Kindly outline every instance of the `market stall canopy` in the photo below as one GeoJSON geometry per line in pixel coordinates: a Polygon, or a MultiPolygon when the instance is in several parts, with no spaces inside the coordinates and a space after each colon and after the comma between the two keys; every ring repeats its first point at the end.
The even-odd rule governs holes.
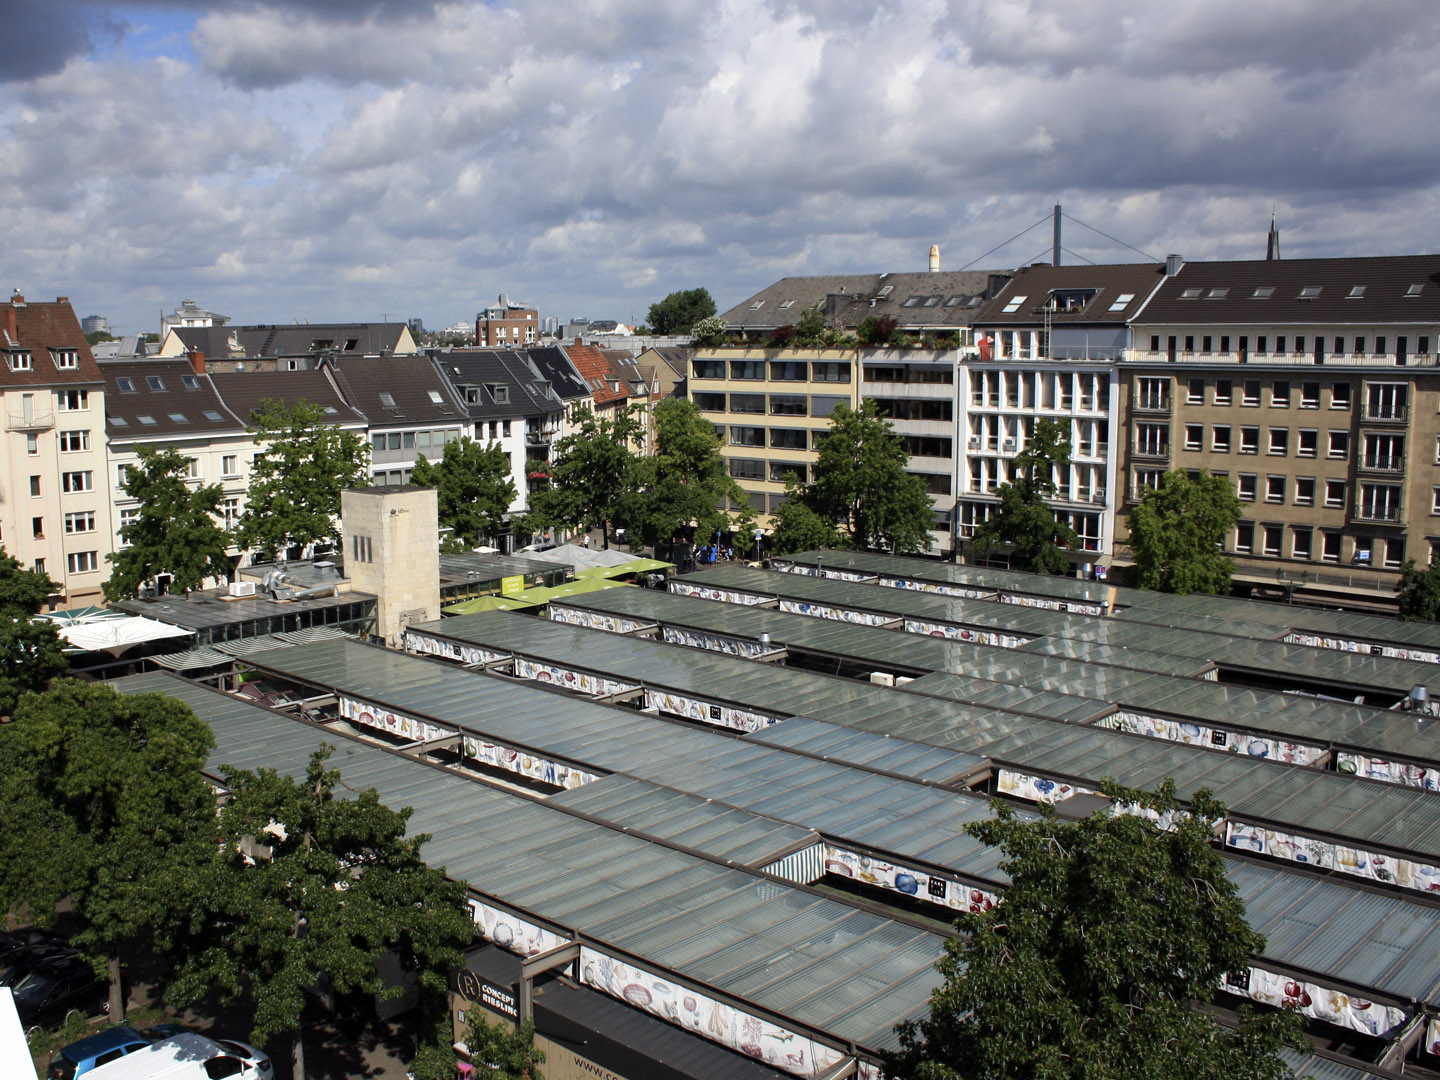
{"type": "Polygon", "coordinates": [[[489,595],[475,598],[441,609],[444,615],[462,615],[494,610],[512,611],[529,609],[538,606],[540,601],[528,599],[518,594],[510,595],[489,595]]]}
{"type": "Polygon", "coordinates": [[[632,573],[642,573],[663,570],[675,570],[675,564],[651,558],[639,558],[610,567],[603,576],[609,577],[617,577],[632,573]]]}
{"type": "Polygon", "coordinates": [[[63,611],[36,617],[56,624],[59,634],[67,643],[67,652],[104,652],[117,657],[133,647],[146,642],[193,636],[194,632],[155,620],[110,609],[92,607],[63,611]]]}
{"type": "Polygon", "coordinates": [[[578,571],[588,568],[614,566],[633,561],[634,554],[616,549],[584,548],[575,544],[567,544],[549,550],[525,553],[528,558],[572,566],[578,571]]]}
{"type": "Polygon", "coordinates": [[[555,587],[530,589],[521,595],[526,599],[539,603],[546,603],[553,600],[585,593],[597,592],[618,587],[634,588],[630,583],[595,577],[587,577],[574,580],[555,587]]]}

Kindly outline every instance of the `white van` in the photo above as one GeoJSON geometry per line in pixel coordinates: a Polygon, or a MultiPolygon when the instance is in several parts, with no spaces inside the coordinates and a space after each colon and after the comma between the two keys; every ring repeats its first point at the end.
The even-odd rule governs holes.
{"type": "Polygon", "coordinates": [[[268,1058],[261,1061],[241,1057],[231,1053],[214,1040],[198,1034],[184,1033],[163,1040],[87,1072],[87,1080],[230,1080],[268,1080],[270,1074],[268,1058]]]}

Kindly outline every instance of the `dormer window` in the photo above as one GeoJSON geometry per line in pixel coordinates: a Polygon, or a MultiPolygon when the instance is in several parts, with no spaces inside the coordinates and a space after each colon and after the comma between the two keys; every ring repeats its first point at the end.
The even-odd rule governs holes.
{"type": "Polygon", "coordinates": [[[57,369],[66,370],[73,370],[78,368],[78,350],[52,350],[52,356],[57,369]]]}
{"type": "Polygon", "coordinates": [[[28,351],[17,351],[9,354],[10,365],[11,371],[29,371],[33,369],[33,363],[32,354],[28,351]]]}
{"type": "Polygon", "coordinates": [[[502,403],[508,403],[508,386],[503,384],[486,384],[486,390],[497,404],[502,403]]]}

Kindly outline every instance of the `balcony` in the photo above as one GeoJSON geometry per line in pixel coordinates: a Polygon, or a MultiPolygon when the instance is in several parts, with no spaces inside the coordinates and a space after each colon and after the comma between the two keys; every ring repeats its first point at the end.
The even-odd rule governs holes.
{"type": "MultiPolygon", "coordinates": [[[[1136,414],[1167,416],[1171,414],[1172,408],[1170,399],[1168,395],[1151,396],[1141,395],[1135,398],[1132,405],[1132,411],[1136,414]]],[[[1087,411],[1091,411],[1091,406],[1082,403],[1082,407],[1087,411]]]]}
{"type": "Polygon", "coordinates": [[[1357,471],[1393,475],[1402,475],[1405,470],[1405,464],[1403,456],[1390,454],[1362,455],[1357,462],[1357,471]]]}
{"type": "Polygon", "coordinates": [[[54,427],[55,422],[54,413],[45,413],[19,414],[8,414],[6,429],[13,432],[35,432],[48,430],[54,427]]]}
{"type": "Polygon", "coordinates": [[[1362,502],[1355,504],[1351,517],[1352,521],[1396,525],[1404,525],[1404,520],[1401,505],[1379,502],[1366,503],[1362,502]]]}
{"type": "Polygon", "coordinates": [[[1152,444],[1137,444],[1132,451],[1132,457],[1138,460],[1159,461],[1168,461],[1171,457],[1169,444],[1152,444]]]}
{"type": "Polygon", "coordinates": [[[1409,412],[1408,405],[1388,403],[1376,403],[1372,402],[1365,404],[1362,408],[1362,419],[1368,423],[1397,424],[1407,424],[1409,419],[1409,412]]]}

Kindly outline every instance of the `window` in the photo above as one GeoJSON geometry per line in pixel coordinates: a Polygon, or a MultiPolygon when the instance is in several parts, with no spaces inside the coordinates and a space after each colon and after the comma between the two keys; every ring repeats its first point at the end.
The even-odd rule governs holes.
{"type": "Polygon", "coordinates": [[[1298,299],[1309,300],[1317,299],[1321,295],[1322,287],[1313,285],[1302,287],[1298,295],[1298,299]]]}
{"type": "MultiPolygon", "coordinates": [[[[1256,353],[1260,354],[1264,354],[1268,352],[1268,337],[1265,335],[1259,335],[1257,339],[1256,353]]],[[[1244,348],[1245,338],[1241,337],[1242,352],[1244,348]]]]}
{"type": "Polygon", "coordinates": [[[1257,454],[1259,443],[1259,427],[1243,426],[1240,429],[1240,440],[1239,453],[1244,454],[1257,454]]]}
{"type": "Polygon", "coordinates": [[[358,562],[369,563],[373,562],[372,539],[367,535],[353,534],[351,538],[352,544],[352,557],[358,562]]]}
{"type": "Polygon", "coordinates": [[[93,490],[93,472],[89,470],[62,472],[62,492],[69,493],[88,492],[93,490]]]}
{"type": "Polygon", "coordinates": [[[766,399],[764,394],[749,394],[731,393],[730,398],[730,411],[735,413],[756,414],[764,414],[766,405],[766,399]]]}
{"type": "Polygon", "coordinates": [[[1190,451],[1203,451],[1203,424],[1186,424],[1185,429],[1185,450],[1190,451]]]}
{"type": "Polygon", "coordinates": [[[1352,397],[1351,393],[1352,388],[1350,383],[1334,383],[1331,389],[1331,408],[1338,409],[1350,409],[1352,397]]]}
{"type": "Polygon", "coordinates": [[[186,475],[188,478],[197,479],[202,476],[199,458],[188,458],[188,463],[186,475]]]}
{"type": "Polygon", "coordinates": [[[1292,533],[1291,554],[1293,558],[1309,561],[1312,557],[1312,547],[1313,531],[1310,527],[1292,526],[1292,533]]]}
{"type": "Polygon", "coordinates": [[[1342,533],[1328,531],[1322,531],[1322,561],[1339,562],[1341,554],[1342,533]]]}
{"type": "Polygon", "coordinates": [[[766,430],[762,427],[730,426],[730,444],[738,446],[764,447],[766,443],[766,430]]]}
{"type": "Polygon", "coordinates": [[[1236,526],[1235,552],[1243,554],[1249,554],[1253,551],[1254,541],[1254,523],[1242,522],[1236,526]]]}
{"type": "Polygon", "coordinates": [[[693,376],[698,379],[724,379],[726,372],[726,361],[722,359],[697,359],[692,361],[693,376]]]}
{"type": "Polygon", "coordinates": [[[146,414],[137,414],[136,420],[143,426],[152,426],[156,425],[156,421],[153,416],[146,414]]]}
{"type": "Polygon", "coordinates": [[[782,394],[770,394],[769,399],[769,410],[771,415],[785,415],[804,416],[808,414],[808,403],[806,395],[782,394]]]}
{"type": "Polygon", "coordinates": [[[124,393],[132,393],[136,390],[133,380],[129,377],[118,377],[116,381],[118,389],[124,393]]]}
{"type": "Polygon", "coordinates": [[[188,391],[194,391],[200,389],[200,385],[198,377],[194,375],[182,375],[182,386],[188,391]]]}
{"type": "Polygon", "coordinates": [[[1267,475],[1266,482],[1266,488],[1265,501],[1272,503],[1284,503],[1285,499],[1286,479],[1285,475],[1267,475]]]}
{"type": "Polygon", "coordinates": [[[223,514],[224,528],[228,531],[235,529],[241,516],[240,501],[239,497],[232,497],[224,500],[223,507],[223,514]]]}
{"type": "Polygon", "coordinates": [[[1212,430],[1212,451],[1219,453],[1228,453],[1231,448],[1231,428],[1227,425],[1215,425],[1212,430]]]}
{"type": "Polygon", "coordinates": [[[1294,503],[1299,506],[1313,506],[1315,493],[1315,479],[1311,477],[1296,477],[1295,484],[1294,503]]]}
{"type": "Polygon", "coordinates": [[[57,394],[58,406],[59,411],[88,411],[88,390],[81,390],[70,390],[62,391],[57,394]]]}
{"type": "Polygon", "coordinates": [[[1268,453],[1272,455],[1285,455],[1288,451],[1288,428],[1270,428],[1269,433],[1269,446],[1268,453]]]}
{"type": "Polygon", "coordinates": [[[1205,384],[1203,379],[1193,378],[1188,381],[1187,388],[1187,404],[1198,405],[1203,405],[1205,398],[1205,384]]]}
{"type": "Polygon", "coordinates": [[[761,480],[765,478],[766,463],[762,460],[742,458],[730,458],[729,463],[729,472],[732,478],[739,480],[761,480]]]}
{"type": "Polygon", "coordinates": [[[41,497],[41,477],[38,475],[31,475],[29,478],[29,488],[31,497],[41,497]]]}
{"type": "Polygon", "coordinates": [[[37,540],[41,540],[45,539],[44,519],[43,516],[37,516],[32,518],[32,537],[37,540]]]}
{"type": "Polygon", "coordinates": [[[1289,408],[1291,393],[1291,383],[1287,380],[1276,380],[1271,387],[1271,407],[1289,408]]]}
{"type": "Polygon", "coordinates": [[[1400,434],[1383,434],[1367,433],[1364,438],[1363,466],[1368,469],[1403,472],[1404,464],[1404,436],[1400,434]]]}
{"type": "Polygon", "coordinates": [[[1191,287],[1183,289],[1179,298],[1188,300],[1197,299],[1202,295],[1203,289],[1191,287]]]}
{"type": "Polygon", "coordinates": [[[43,557],[34,559],[33,568],[35,573],[40,574],[46,574],[46,561],[43,557]]]}
{"type": "Polygon", "coordinates": [[[1373,552],[1373,537],[1356,537],[1354,541],[1352,563],[1363,564],[1367,565],[1371,564],[1373,552]]]}
{"type": "MultiPolygon", "coordinates": [[[[1277,354],[1283,354],[1286,350],[1286,335],[1277,335],[1276,340],[1276,345],[1275,350],[1277,354]]],[[[1303,351],[1303,346],[1297,338],[1297,352],[1303,351]]]]}
{"type": "Polygon", "coordinates": [[[98,569],[98,552],[94,551],[70,553],[67,557],[67,566],[69,574],[93,572],[98,569]]]}
{"type": "Polygon", "coordinates": [[[1204,353],[1208,353],[1212,352],[1212,335],[1203,335],[1201,351],[1204,353]]]}
{"type": "Polygon", "coordinates": [[[1214,404],[1219,405],[1230,405],[1232,402],[1232,397],[1233,391],[1231,379],[1217,379],[1215,383],[1214,392],[1214,404]]]}
{"type": "Polygon", "coordinates": [[[1150,353],[1158,353],[1160,350],[1160,335],[1151,335],[1150,344],[1150,353]]]}
{"type": "Polygon", "coordinates": [[[184,414],[176,412],[172,412],[167,414],[172,423],[179,424],[183,424],[188,423],[188,419],[184,414]]]}
{"type": "Polygon", "coordinates": [[[128,481],[128,474],[129,466],[124,464],[120,464],[116,466],[116,487],[119,489],[124,489],[128,481]]]}
{"type": "Polygon", "coordinates": [[[1247,379],[1242,381],[1242,406],[1259,406],[1261,399],[1261,382],[1257,379],[1247,379]]]}
{"type": "Polygon", "coordinates": [[[766,365],[764,361],[756,360],[747,360],[743,361],[730,361],[730,377],[737,380],[756,381],[763,381],[766,376],[766,365]]]}
{"type": "Polygon", "coordinates": [[[1405,420],[1407,416],[1407,385],[1394,383],[1383,383],[1367,385],[1364,414],[1365,418],[1377,420],[1405,420]]]}
{"type": "Polygon", "coordinates": [[[1348,455],[1350,435],[1348,431],[1338,430],[1330,430],[1329,435],[1328,457],[1333,458],[1344,458],[1348,455]]]}
{"type": "Polygon", "coordinates": [[[10,367],[14,371],[28,371],[33,369],[32,354],[27,351],[16,351],[9,354],[10,367]]]}
{"type": "Polygon", "coordinates": [[[1255,502],[1257,495],[1258,478],[1256,474],[1239,473],[1238,477],[1237,496],[1243,501],[1255,502]]]}
{"type": "Polygon", "coordinates": [[[1394,484],[1364,483],[1360,485],[1359,502],[1359,516],[1368,521],[1401,522],[1401,487],[1394,484]]]}
{"type": "MultiPolygon", "coordinates": [[[[812,363],[813,375],[813,381],[824,382],[849,383],[851,379],[851,366],[849,361],[830,361],[812,363]]],[[[947,368],[945,374],[950,375],[947,368]]]]}
{"type": "Polygon", "coordinates": [[[1300,407],[1304,409],[1312,409],[1319,408],[1320,400],[1320,384],[1316,382],[1301,382],[1300,407]]]}
{"type": "Polygon", "coordinates": [[[1184,351],[1187,353],[1194,353],[1194,345],[1195,339],[1193,335],[1187,335],[1185,338],[1185,347],[1184,351]]]}
{"type": "Polygon", "coordinates": [[[222,456],[222,475],[226,477],[239,476],[238,455],[232,454],[222,456]]]}
{"type": "Polygon", "coordinates": [[[1136,453],[1151,456],[1162,456],[1168,453],[1168,424],[1141,423],[1136,425],[1136,453]]]}
{"type": "Polygon", "coordinates": [[[65,534],[79,534],[95,532],[95,514],[92,510],[83,512],[69,513],[65,514],[65,534]]]}
{"type": "Polygon", "coordinates": [[[389,392],[379,392],[379,398],[381,403],[385,408],[393,409],[397,407],[393,395],[389,392]]]}
{"type": "Polygon", "coordinates": [[[1341,508],[1345,506],[1346,490],[1346,481],[1337,479],[1327,479],[1325,490],[1325,506],[1331,508],[1341,508]]]}
{"type": "Polygon", "coordinates": [[[807,448],[809,432],[805,429],[770,428],[770,446],[774,448],[803,450],[807,448]]]}
{"type": "Polygon", "coordinates": [[[817,417],[829,417],[840,404],[849,404],[848,397],[837,395],[817,395],[811,395],[811,415],[817,417]]]}
{"type": "MultiPolygon", "coordinates": [[[[947,458],[951,456],[951,440],[945,437],[925,436],[902,436],[902,445],[908,455],[914,457],[938,457],[947,458]]],[[[816,431],[816,448],[818,449],[819,441],[825,437],[826,432],[816,431]]]]}
{"type": "Polygon", "coordinates": [[[1027,298],[1027,295],[1017,295],[1008,300],[1003,310],[1003,313],[1015,313],[1027,298]]]}
{"type": "Polygon", "coordinates": [[[1269,556],[1278,556],[1282,554],[1283,532],[1283,526],[1276,524],[1267,524],[1262,527],[1262,554],[1269,556]]]}
{"type": "Polygon", "coordinates": [[[1398,568],[1402,566],[1405,560],[1405,551],[1406,545],[1404,537],[1390,537],[1385,540],[1385,550],[1384,565],[1388,568],[1398,568]]]}
{"type": "Polygon", "coordinates": [[[805,483],[807,475],[807,467],[804,463],[772,461],[769,465],[769,479],[773,482],[784,483],[792,474],[798,482],[805,483]]]}
{"type": "Polygon", "coordinates": [[[1231,340],[1229,335],[1222,335],[1220,339],[1220,352],[1225,353],[1230,353],[1230,342],[1231,340]]]}
{"type": "Polygon", "coordinates": [[[38,456],[38,435],[29,432],[26,436],[26,452],[27,456],[38,456]]]}
{"type": "Polygon", "coordinates": [[[78,369],[78,350],[57,350],[52,352],[54,363],[57,369],[66,370],[78,369]]]}
{"type": "Polygon", "coordinates": [[[166,391],[165,383],[161,377],[152,375],[146,377],[147,384],[152,391],[166,391]]]}
{"type": "Polygon", "coordinates": [[[1275,290],[1273,286],[1256,287],[1252,293],[1250,298],[1255,299],[1267,299],[1271,297],[1275,290]]]}
{"type": "Polygon", "coordinates": [[[1137,406],[1141,409],[1155,411],[1169,410],[1169,382],[1168,378],[1156,377],[1141,377],[1138,381],[1138,389],[1137,406]]]}
{"type": "Polygon", "coordinates": [[[1440,487],[1434,487],[1432,490],[1432,506],[1431,515],[1440,515],[1440,487]]]}
{"type": "Polygon", "coordinates": [[[726,398],[723,393],[703,392],[696,392],[691,395],[696,406],[700,411],[719,412],[726,412],[726,398]]]}

